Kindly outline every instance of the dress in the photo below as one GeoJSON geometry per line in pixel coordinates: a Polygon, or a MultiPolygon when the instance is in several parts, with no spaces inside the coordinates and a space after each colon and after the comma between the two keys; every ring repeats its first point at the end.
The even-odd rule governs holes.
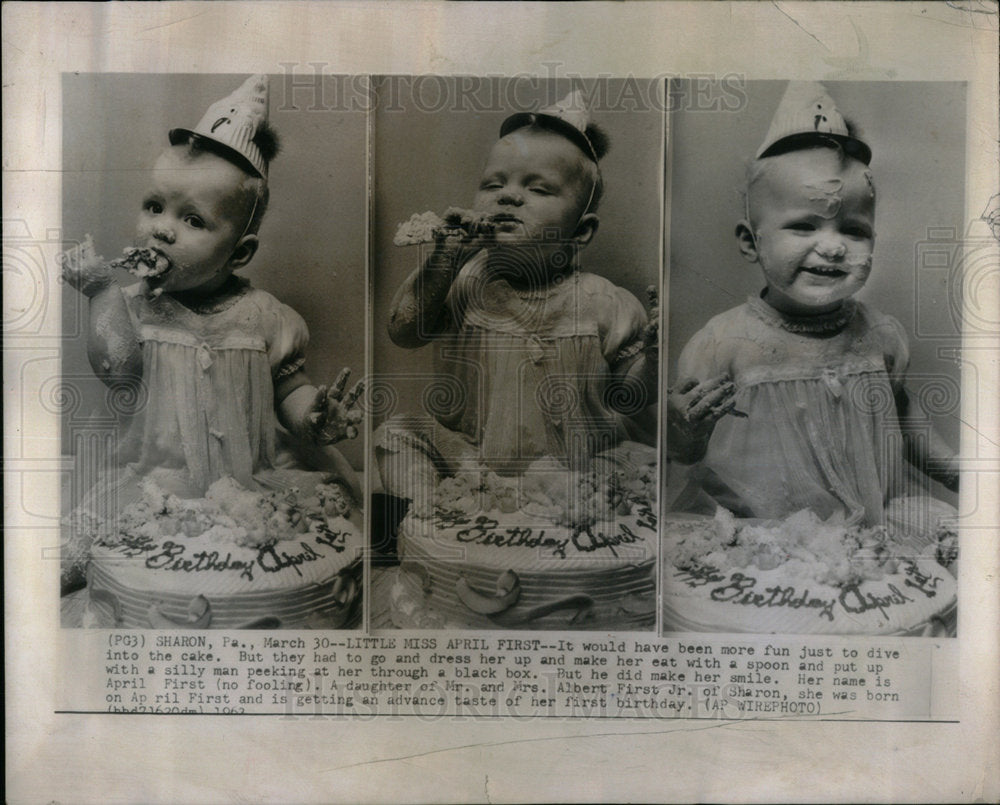
{"type": "Polygon", "coordinates": [[[563,458],[572,466],[582,465],[595,453],[614,446],[629,436],[627,417],[617,412],[633,403],[637,411],[644,405],[639,392],[627,384],[611,384],[613,367],[639,352],[646,315],[640,302],[629,292],[593,273],[573,272],[554,284],[523,290],[486,274],[486,252],[481,252],[462,267],[445,302],[451,326],[435,341],[435,379],[424,392],[425,418],[405,417],[390,420],[379,432],[376,442],[383,450],[398,451],[408,444],[433,456],[446,472],[459,459],[480,462],[505,475],[522,471],[531,461],[543,457],[563,458]]]}
{"type": "Polygon", "coordinates": [[[182,472],[192,495],[202,495],[211,483],[228,474],[247,487],[255,473],[274,465],[276,422],[274,384],[302,369],[309,332],[301,316],[266,292],[251,287],[247,282],[233,277],[224,290],[193,310],[166,294],[150,300],[135,284],[124,291],[129,312],[142,346],[145,403],[131,424],[121,457],[141,475],[156,467],[182,472]]]}
{"type": "Polygon", "coordinates": [[[728,372],[736,387],[735,408],[748,416],[725,415],[716,425],[703,460],[691,470],[691,478],[718,503],[743,517],[780,518],[807,507],[825,519],[837,513],[868,526],[883,523],[885,503],[893,496],[919,494],[903,457],[903,443],[896,411],[896,394],[902,389],[909,358],[906,334],[897,320],[850,299],[833,314],[803,319],[786,317],[755,296],[744,304],[713,318],[686,346],[679,361],[679,377],[706,380],[728,372]]]}
{"type": "Polygon", "coordinates": [[[165,293],[154,299],[146,297],[139,282],[122,290],[133,326],[142,346],[142,388],[135,414],[118,451],[118,466],[98,476],[64,526],[63,565],[64,582],[79,576],[87,558],[94,531],[86,526],[86,514],[109,522],[124,507],[141,499],[143,478],[151,478],[165,491],[190,498],[203,496],[212,482],[229,475],[248,488],[282,489],[314,483],[320,475],[298,467],[276,448],[275,387],[279,385],[282,397],[307,381],[302,370],[309,332],[301,316],[266,292],[252,288],[245,280],[232,276],[222,289],[193,310],[165,293]]]}

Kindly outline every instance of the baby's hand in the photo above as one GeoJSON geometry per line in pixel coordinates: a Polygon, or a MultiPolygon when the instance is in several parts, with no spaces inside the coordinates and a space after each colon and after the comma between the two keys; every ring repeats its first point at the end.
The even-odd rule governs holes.
{"type": "Polygon", "coordinates": [[[332,387],[320,386],[306,419],[314,441],[318,444],[331,444],[338,441],[356,438],[358,434],[358,425],[363,417],[363,413],[358,406],[357,402],[364,389],[364,381],[359,381],[345,394],[345,388],[350,375],[350,369],[343,368],[332,387]]]}
{"type": "Polygon", "coordinates": [[[699,438],[710,434],[716,422],[728,413],[746,417],[744,413],[735,410],[735,387],[728,375],[723,375],[700,383],[693,379],[686,379],[680,382],[677,387],[668,391],[668,417],[672,426],[691,438],[699,438]]]}
{"type": "Polygon", "coordinates": [[[959,490],[960,478],[960,463],[958,455],[950,455],[945,458],[936,460],[929,460],[927,470],[929,476],[943,485],[952,492],[956,492],[959,490]]]}
{"type": "Polygon", "coordinates": [[[495,242],[495,226],[488,215],[468,210],[452,207],[445,211],[442,225],[434,230],[435,252],[441,256],[446,256],[453,266],[459,268],[477,252],[495,242]]]}
{"type": "Polygon", "coordinates": [[[642,334],[642,339],[644,346],[644,351],[648,354],[653,354],[658,352],[660,310],[658,298],[658,292],[655,286],[651,285],[647,287],[647,293],[650,309],[650,313],[642,334]]]}
{"type": "Polygon", "coordinates": [[[88,234],[80,244],[58,255],[57,259],[61,269],[61,279],[88,297],[94,296],[113,282],[113,272],[102,256],[97,255],[91,236],[88,234]]]}

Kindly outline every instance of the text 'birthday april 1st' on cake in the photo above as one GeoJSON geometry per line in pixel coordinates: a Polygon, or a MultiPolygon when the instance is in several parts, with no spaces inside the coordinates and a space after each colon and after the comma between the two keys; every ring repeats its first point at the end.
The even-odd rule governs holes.
{"type": "Polygon", "coordinates": [[[888,509],[888,526],[854,526],[835,516],[823,522],[808,509],[778,520],[738,519],[721,507],[714,516],[671,514],[664,519],[664,557],[661,585],[665,631],[757,633],[943,635],[952,630],[956,605],[956,533],[944,517],[913,517],[902,499],[888,509]],[[930,540],[923,539],[928,530],[934,535],[930,540]]]}
{"type": "Polygon", "coordinates": [[[94,535],[86,563],[88,605],[84,615],[84,626],[149,628],[354,628],[361,621],[361,518],[339,485],[322,483],[276,491],[250,491],[228,477],[213,483],[204,498],[183,498],[165,492],[153,479],[147,478],[140,483],[141,496],[107,521],[77,511],[74,524],[94,535]]]}
{"type": "Polygon", "coordinates": [[[537,460],[523,474],[504,477],[483,468],[443,478],[434,491],[432,505],[408,512],[399,531],[400,567],[390,594],[393,623],[400,628],[646,630],[655,625],[655,565],[657,534],[655,450],[630,444],[598,456],[587,471],[570,471],[553,461],[537,460]]]}

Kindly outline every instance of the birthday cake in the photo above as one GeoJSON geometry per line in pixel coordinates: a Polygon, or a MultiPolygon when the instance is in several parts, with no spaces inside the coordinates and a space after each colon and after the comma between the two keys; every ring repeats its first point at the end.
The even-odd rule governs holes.
{"type": "Polygon", "coordinates": [[[402,628],[475,628],[639,630],[652,628],[655,622],[655,564],[657,537],[655,450],[635,447],[602,453],[588,471],[569,471],[553,462],[537,461],[521,475],[502,477],[484,469],[458,474],[440,481],[429,506],[407,515],[400,528],[398,543],[401,563],[392,593],[393,623],[402,628]]]}
{"type": "Polygon", "coordinates": [[[954,530],[942,523],[918,553],[901,533],[882,526],[863,529],[833,518],[823,522],[807,509],[780,520],[740,520],[721,507],[714,516],[670,515],[664,520],[663,629],[669,631],[836,634],[929,634],[955,611],[957,584],[951,571],[956,555],[954,530]]]}
{"type": "Polygon", "coordinates": [[[360,559],[362,540],[359,519],[339,485],[320,483],[306,490],[263,491],[246,489],[230,478],[223,478],[211,485],[204,498],[186,499],[166,492],[151,479],[140,482],[141,499],[124,506],[110,523],[78,511],[78,525],[95,534],[87,567],[88,625],[140,628],[265,628],[294,627],[343,628],[352,626],[360,615],[361,566],[360,559]]]}

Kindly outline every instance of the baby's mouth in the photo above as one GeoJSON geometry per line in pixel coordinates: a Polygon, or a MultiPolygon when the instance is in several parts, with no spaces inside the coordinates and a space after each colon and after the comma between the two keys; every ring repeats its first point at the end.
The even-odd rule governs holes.
{"type": "Polygon", "coordinates": [[[124,251],[122,257],[112,261],[112,265],[124,268],[133,275],[148,281],[162,281],[163,277],[172,268],[172,262],[169,257],[157,248],[153,247],[127,247],[124,251]]]}
{"type": "Polygon", "coordinates": [[[497,231],[504,232],[513,232],[523,225],[523,222],[515,216],[509,213],[499,213],[490,217],[490,221],[497,231]]]}
{"type": "Polygon", "coordinates": [[[149,275],[149,279],[153,280],[162,281],[175,265],[170,257],[155,247],[150,249],[153,257],[153,261],[152,270],[149,275]]]}
{"type": "Polygon", "coordinates": [[[816,266],[802,266],[799,271],[816,276],[827,278],[838,278],[847,276],[848,272],[841,267],[835,266],[820,265],[816,266]]]}

